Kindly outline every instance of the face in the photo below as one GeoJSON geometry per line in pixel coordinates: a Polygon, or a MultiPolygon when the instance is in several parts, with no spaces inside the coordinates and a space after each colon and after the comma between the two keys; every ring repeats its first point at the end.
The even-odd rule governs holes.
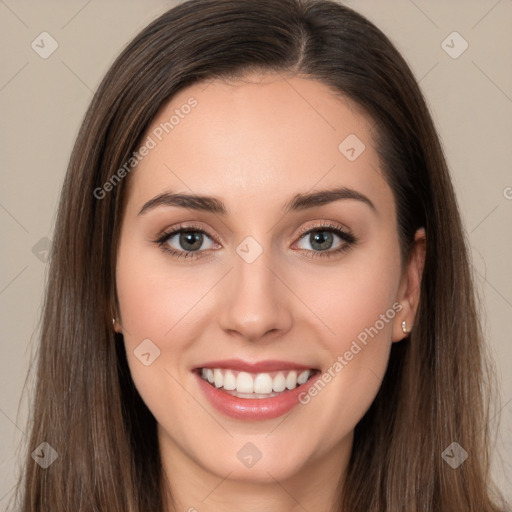
{"type": "Polygon", "coordinates": [[[316,466],[336,476],[349,455],[353,430],[376,396],[387,365],[391,343],[403,339],[402,320],[410,327],[414,319],[416,266],[401,264],[394,197],[382,174],[371,131],[372,124],[350,101],[333,93],[326,85],[312,79],[266,74],[247,77],[242,81],[194,84],[178,93],[158,114],[142,140],[148,149],[130,175],[119,244],[116,276],[119,306],[117,331],[123,332],[129,366],[137,389],[158,423],[159,440],[165,463],[182,471],[245,481],[291,480],[316,466]]]}

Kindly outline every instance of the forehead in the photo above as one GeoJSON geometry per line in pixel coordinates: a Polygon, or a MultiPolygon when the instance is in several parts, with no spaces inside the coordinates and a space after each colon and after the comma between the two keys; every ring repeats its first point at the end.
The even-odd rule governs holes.
{"type": "Polygon", "coordinates": [[[273,74],[254,74],[235,81],[216,80],[194,84],[182,90],[159,110],[141,141],[151,148],[130,175],[129,200],[138,204],[165,190],[214,195],[223,198],[236,209],[251,201],[283,203],[283,196],[318,188],[341,186],[353,188],[384,201],[392,199],[391,192],[380,171],[379,158],[374,146],[371,120],[352,102],[317,80],[273,74]]]}

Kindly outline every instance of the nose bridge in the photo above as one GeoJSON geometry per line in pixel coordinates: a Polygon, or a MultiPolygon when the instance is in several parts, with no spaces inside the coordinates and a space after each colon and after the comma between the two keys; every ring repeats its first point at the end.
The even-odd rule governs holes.
{"type": "Polygon", "coordinates": [[[284,288],[272,271],[272,251],[268,248],[261,245],[252,237],[247,237],[237,246],[233,261],[233,268],[224,298],[220,320],[221,327],[226,330],[235,331],[249,340],[254,341],[264,336],[266,332],[287,330],[291,323],[291,313],[288,307],[284,288]]]}

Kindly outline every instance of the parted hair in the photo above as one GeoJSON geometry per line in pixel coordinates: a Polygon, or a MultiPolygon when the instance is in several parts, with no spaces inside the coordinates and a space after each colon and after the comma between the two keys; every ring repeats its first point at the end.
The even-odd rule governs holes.
{"type": "Polygon", "coordinates": [[[267,71],[316,79],[357,104],[375,126],[375,141],[382,172],[393,191],[397,210],[397,225],[403,261],[407,260],[417,228],[426,229],[426,256],[415,325],[405,341],[393,344],[388,369],[374,402],[356,427],[351,458],[332,512],[499,512],[505,507],[490,479],[490,445],[489,408],[494,395],[483,339],[465,235],[443,151],[426,103],[409,66],[388,38],[361,14],[330,0],[190,0],[173,7],[143,29],[117,57],[98,88],[85,115],[72,152],[59,203],[40,327],[34,396],[28,427],[30,433],[17,490],[18,511],[29,512],[162,512],[173,509],[171,501],[166,505],[166,485],[157,440],[156,421],[145,405],[132,382],[121,334],[113,334],[112,317],[117,307],[115,267],[127,177],[100,200],[93,194],[130,158],[158,110],[179,91],[196,82],[241,77],[252,71],[267,71]],[[44,440],[60,454],[51,466],[43,470],[29,455],[44,440]],[[470,454],[466,461],[454,471],[440,455],[455,440],[470,454]]]}

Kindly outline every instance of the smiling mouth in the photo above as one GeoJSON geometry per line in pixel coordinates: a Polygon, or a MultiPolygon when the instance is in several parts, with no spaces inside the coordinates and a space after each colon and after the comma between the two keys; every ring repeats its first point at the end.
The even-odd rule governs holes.
{"type": "Polygon", "coordinates": [[[266,399],[281,395],[298,387],[304,384],[319,371],[315,369],[299,370],[281,370],[270,372],[265,372],[251,373],[232,369],[218,368],[200,368],[196,371],[202,378],[212,386],[234,397],[249,399],[266,399]]]}

